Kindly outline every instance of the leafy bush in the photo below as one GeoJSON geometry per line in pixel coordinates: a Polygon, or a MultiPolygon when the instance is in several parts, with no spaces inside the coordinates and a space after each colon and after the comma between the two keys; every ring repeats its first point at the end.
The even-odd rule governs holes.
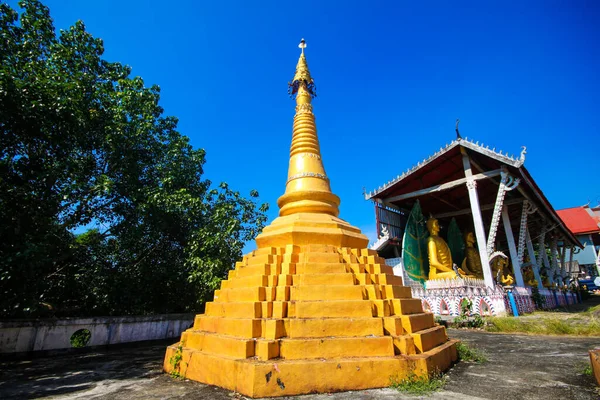
{"type": "Polygon", "coordinates": [[[215,188],[210,181],[202,178],[206,151],[191,146],[188,138],[177,131],[177,118],[163,115],[159,86],[146,87],[142,78],[130,76],[131,67],[103,59],[104,43],[87,32],[81,20],[57,34],[47,7],[35,0],[19,2],[23,10],[20,14],[4,2],[0,2],[0,161],[0,317],[117,315],[201,311],[203,305],[242,254],[243,245],[260,232],[266,219],[267,204],[256,204],[257,192],[252,190],[246,199],[223,182],[215,188]]]}

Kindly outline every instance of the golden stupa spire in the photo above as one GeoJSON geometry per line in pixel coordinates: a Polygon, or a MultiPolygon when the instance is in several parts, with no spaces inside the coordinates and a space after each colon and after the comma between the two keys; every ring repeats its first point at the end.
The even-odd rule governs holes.
{"type": "Polygon", "coordinates": [[[289,84],[289,94],[296,99],[296,113],[294,117],[293,131],[287,182],[285,194],[278,199],[278,204],[280,208],[280,216],[298,213],[323,213],[335,216],[339,214],[338,207],[340,203],[339,197],[331,192],[330,184],[322,162],[314,115],[312,111],[312,98],[316,96],[316,87],[310,73],[304,52],[306,44],[303,38],[299,45],[301,52],[293,79],[289,84]]]}

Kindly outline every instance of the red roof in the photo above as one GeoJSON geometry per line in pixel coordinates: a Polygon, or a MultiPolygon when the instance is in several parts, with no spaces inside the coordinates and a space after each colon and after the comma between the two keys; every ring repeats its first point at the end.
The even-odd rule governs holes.
{"type": "Polygon", "coordinates": [[[578,234],[600,232],[599,222],[584,207],[575,207],[559,210],[557,210],[557,213],[567,226],[574,234],[578,234]]]}

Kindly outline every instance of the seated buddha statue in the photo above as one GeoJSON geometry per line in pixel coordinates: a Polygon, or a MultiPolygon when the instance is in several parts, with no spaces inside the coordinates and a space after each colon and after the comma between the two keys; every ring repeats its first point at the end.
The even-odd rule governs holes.
{"type": "Polygon", "coordinates": [[[461,273],[460,268],[455,272],[450,250],[446,242],[438,235],[440,230],[438,221],[434,218],[430,218],[427,222],[427,228],[430,235],[427,239],[427,245],[429,261],[429,280],[444,279],[454,279],[460,276],[467,276],[472,277],[463,272],[461,273]]]}
{"type": "Polygon", "coordinates": [[[502,285],[509,286],[513,285],[515,280],[508,269],[508,260],[506,257],[498,256],[491,261],[491,264],[493,277],[497,279],[497,283],[501,283],[502,285]]]}
{"type": "Polygon", "coordinates": [[[462,263],[461,270],[466,274],[475,276],[476,278],[483,279],[483,270],[480,256],[478,250],[474,247],[475,239],[473,232],[466,232],[464,236],[465,244],[465,258],[462,263]]]}

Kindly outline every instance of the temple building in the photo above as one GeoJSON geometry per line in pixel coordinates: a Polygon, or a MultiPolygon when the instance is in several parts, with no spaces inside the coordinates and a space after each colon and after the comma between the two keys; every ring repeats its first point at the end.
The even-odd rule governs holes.
{"type": "MultiPolygon", "coordinates": [[[[575,234],[577,238],[584,247],[574,251],[572,264],[567,264],[566,268],[571,269],[575,278],[576,274],[579,279],[588,279],[594,277],[600,276],[600,205],[595,207],[591,207],[587,206],[576,207],[557,210],[557,213],[571,231],[575,234]]],[[[570,258],[570,250],[567,248],[567,257],[570,258]]]]}
{"type": "Polygon", "coordinates": [[[567,289],[571,279],[564,267],[574,252],[569,250],[580,248],[581,244],[559,216],[525,167],[526,151],[524,147],[517,158],[459,136],[457,125],[457,138],[423,161],[370,193],[365,193],[365,199],[374,201],[378,240],[370,247],[386,260],[412,289],[413,296],[421,299],[425,308],[437,314],[459,315],[461,299],[467,298],[472,301],[474,313],[485,315],[519,314],[532,311],[536,306],[531,295],[536,292],[542,296],[536,307],[550,308],[577,301],[576,295],[567,289]]]}
{"type": "Polygon", "coordinates": [[[302,40],[300,57],[288,91],[296,103],[285,193],[278,200],[279,216],[256,237],[257,249],[242,258],[215,292],[214,301],[206,303],[206,313],[196,316],[193,327],[183,333],[180,342],[167,348],[163,370],[194,380],[223,387],[251,397],[266,397],[387,387],[392,379],[402,380],[410,376],[428,376],[446,370],[457,359],[456,340],[448,339],[445,328],[434,322],[433,314],[423,311],[421,301],[411,297],[411,291],[376,252],[367,248],[368,238],[357,228],[338,217],[340,198],[332,193],[321,155],[312,103],[316,88],[303,51],[307,44],[302,40]]]}

